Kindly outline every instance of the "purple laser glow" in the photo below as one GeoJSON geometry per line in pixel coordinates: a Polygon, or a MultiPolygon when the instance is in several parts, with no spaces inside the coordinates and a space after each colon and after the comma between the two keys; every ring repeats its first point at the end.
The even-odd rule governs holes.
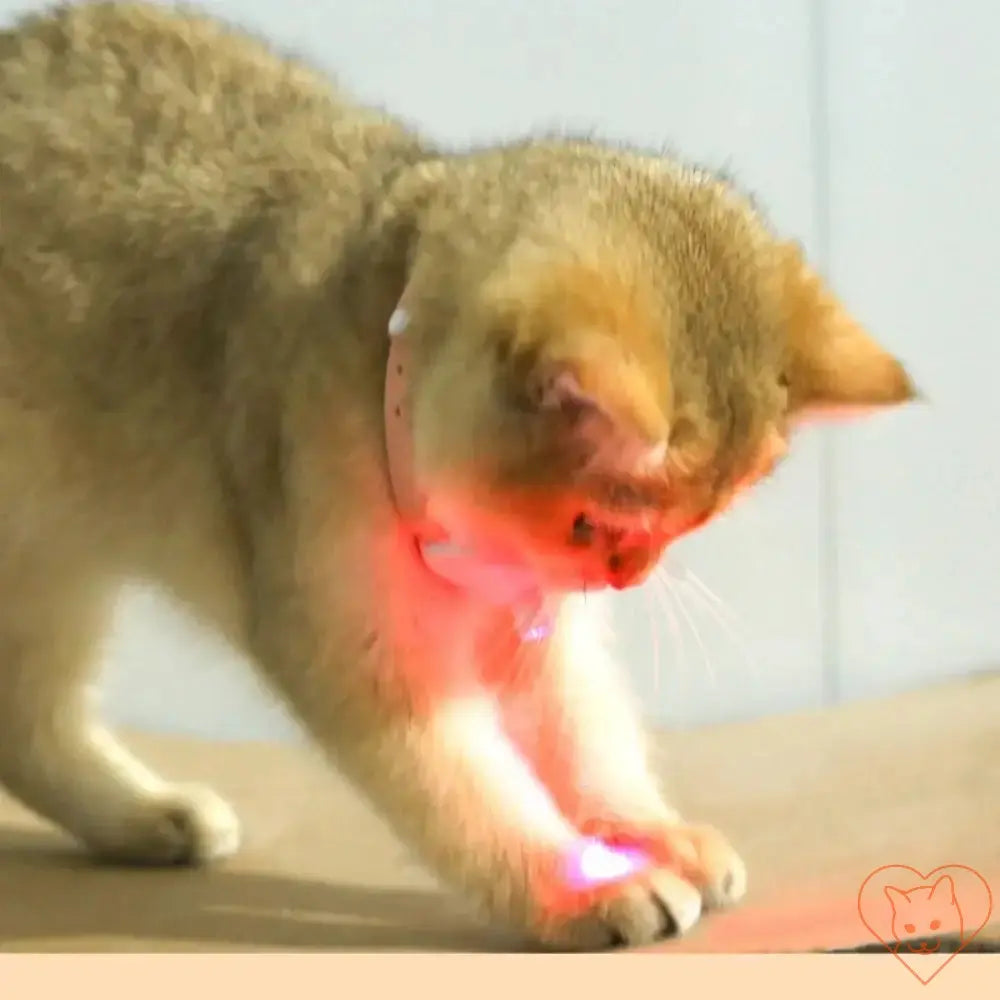
{"type": "Polygon", "coordinates": [[[644,852],[631,848],[612,848],[599,840],[588,838],[581,841],[571,853],[567,864],[567,879],[574,888],[582,889],[626,878],[650,866],[650,859],[644,852]]]}

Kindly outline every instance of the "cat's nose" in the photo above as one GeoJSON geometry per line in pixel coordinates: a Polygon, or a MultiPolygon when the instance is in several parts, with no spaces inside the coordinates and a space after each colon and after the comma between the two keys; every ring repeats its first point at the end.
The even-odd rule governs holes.
{"type": "Polygon", "coordinates": [[[648,547],[619,547],[608,556],[606,563],[608,583],[615,589],[621,590],[640,584],[656,564],[648,547]]]}

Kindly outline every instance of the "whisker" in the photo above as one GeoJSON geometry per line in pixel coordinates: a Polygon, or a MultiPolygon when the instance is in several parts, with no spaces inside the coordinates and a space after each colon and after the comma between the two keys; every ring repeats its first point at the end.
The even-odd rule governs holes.
{"type": "Polygon", "coordinates": [[[647,621],[649,629],[653,654],[653,695],[658,699],[661,693],[660,680],[661,663],[660,658],[660,645],[656,623],[655,608],[650,603],[653,599],[653,595],[648,587],[642,587],[647,614],[647,621]]]}
{"type": "Polygon", "coordinates": [[[711,665],[707,649],[701,637],[694,620],[685,605],[680,595],[673,586],[669,586],[669,593],[676,603],[678,610],[688,625],[702,654],[702,658],[704,666],[713,686],[717,686],[717,677],[711,665]]]}
{"type": "Polygon", "coordinates": [[[740,651],[746,664],[754,678],[760,678],[760,665],[751,652],[752,646],[737,617],[722,599],[717,596],[691,569],[684,567],[684,577],[675,579],[676,583],[687,589],[688,593],[698,598],[702,606],[722,628],[727,636],[740,651]]]}
{"type": "Polygon", "coordinates": [[[725,602],[713,591],[704,582],[695,572],[685,565],[683,569],[684,576],[679,579],[688,581],[693,585],[713,604],[723,609],[727,608],[725,602]]]}
{"type": "Polygon", "coordinates": [[[659,585],[652,591],[658,599],[659,607],[670,626],[676,645],[676,649],[679,656],[678,664],[682,672],[688,669],[687,664],[687,648],[683,635],[683,631],[680,621],[675,612],[669,591],[669,585],[662,568],[656,568],[650,579],[659,585]]]}

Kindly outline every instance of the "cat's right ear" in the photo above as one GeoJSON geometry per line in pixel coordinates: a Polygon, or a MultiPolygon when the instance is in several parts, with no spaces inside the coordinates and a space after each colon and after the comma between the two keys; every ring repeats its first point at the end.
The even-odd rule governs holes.
{"type": "Polygon", "coordinates": [[[786,368],[784,375],[789,395],[789,411],[794,421],[860,416],[918,399],[920,395],[902,363],[880,345],[852,316],[805,260],[800,248],[794,244],[784,244],[778,250],[777,285],[786,336],[786,368]]]}

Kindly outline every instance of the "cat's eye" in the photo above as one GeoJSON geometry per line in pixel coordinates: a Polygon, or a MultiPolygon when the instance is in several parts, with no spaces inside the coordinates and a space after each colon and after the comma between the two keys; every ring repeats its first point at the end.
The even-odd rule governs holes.
{"type": "Polygon", "coordinates": [[[915,930],[915,925],[911,924],[912,923],[908,923],[904,925],[905,932],[909,933],[913,933],[915,930]]]}
{"type": "Polygon", "coordinates": [[[593,540],[596,529],[592,521],[584,514],[580,513],[575,517],[572,525],[571,540],[574,545],[583,546],[589,545],[593,540]]]}
{"type": "Polygon", "coordinates": [[[938,930],[941,925],[941,921],[936,919],[931,921],[929,926],[931,930],[938,930]]]}

